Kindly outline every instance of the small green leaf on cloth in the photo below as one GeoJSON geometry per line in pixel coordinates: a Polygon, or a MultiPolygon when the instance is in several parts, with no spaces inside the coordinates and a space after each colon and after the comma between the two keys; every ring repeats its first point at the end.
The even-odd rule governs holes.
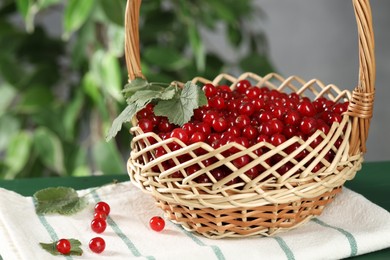
{"type": "MultiPolygon", "coordinates": [[[[71,251],[66,255],[73,255],[80,256],[83,254],[83,250],[81,248],[81,243],[79,240],[75,239],[68,239],[70,243],[71,247],[71,251]]],[[[56,248],[56,245],[57,241],[50,243],[39,243],[42,248],[48,252],[53,255],[61,255],[56,248]]]]}
{"type": "Polygon", "coordinates": [[[207,104],[207,100],[204,95],[203,91],[195,84],[191,82],[187,82],[184,86],[179,95],[175,95],[172,99],[159,101],[154,109],[154,113],[158,116],[167,116],[170,123],[176,124],[180,126],[190,121],[190,120],[194,113],[194,109],[207,104]]]}
{"type": "Polygon", "coordinates": [[[37,191],[33,196],[35,202],[35,207],[37,215],[52,214],[57,213],[63,215],[70,215],[76,213],[81,210],[86,206],[87,203],[84,197],[79,197],[77,192],[73,188],[65,187],[51,187],[41,190],[37,191]]]}

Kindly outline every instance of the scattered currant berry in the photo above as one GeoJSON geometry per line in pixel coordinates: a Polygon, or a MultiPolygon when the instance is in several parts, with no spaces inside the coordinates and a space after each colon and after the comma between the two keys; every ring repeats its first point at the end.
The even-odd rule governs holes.
{"type": "Polygon", "coordinates": [[[71,245],[69,240],[67,239],[61,239],[57,241],[56,246],[57,251],[62,254],[68,254],[71,250],[71,245]]]}
{"type": "Polygon", "coordinates": [[[94,215],[94,219],[100,218],[102,219],[106,219],[107,217],[106,213],[105,213],[101,211],[97,211],[99,212],[95,212],[94,215]]]}
{"type": "Polygon", "coordinates": [[[99,254],[103,252],[105,250],[106,244],[104,239],[100,237],[94,237],[96,238],[92,238],[89,243],[89,247],[94,253],[98,253],[99,254]]]}
{"type": "Polygon", "coordinates": [[[149,224],[152,230],[159,232],[163,230],[165,226],[165,222],[164,219],[159,216],[155,216],[150,219],[149,224]]]}
{"type": "Polygon", "coordinates": [[[94,211],[97,212],[103,212],[108,216],[110,212],[110,206],[105,202],[102,201],[98,202],[95,206],[94,211]]]}
{"type": "Polygon", "coordinates": [[[104,232],[107,226],[106,220],[101,218],[96,218],[91,221],[91,228],[94,232],[99,233],[100,233],[104,232]]]}

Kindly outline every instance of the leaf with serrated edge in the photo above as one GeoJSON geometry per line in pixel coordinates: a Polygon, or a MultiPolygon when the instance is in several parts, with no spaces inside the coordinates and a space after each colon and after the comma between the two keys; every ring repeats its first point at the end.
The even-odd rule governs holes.
{"type": "Polygon", "coordinates": [[[36,192],[33,196],[35,200],[36,204],[36,213],[40,215],[45,214],[51,214],[56,213],[64,215],[69,215],[77,212],[83,208],[86,204],[85,199],[79,197],[77,193],[74,189],[67,187],[51,187],[36,192]]]}
{"type": "Polygon", "coordinates": [[[138,91],[141,90],[145,89],[148,85],[149,84],[145,79],[141,78],[136,78],[125,85],[123,91],[122,89],[122,93],[124,93],[125,97],[129,97],[138,91]]]}
{"type": "Polygon", "coordinates": [[[132,117],[137,113],[138,108],[135,103],[127,106],[115,120],[114,120],[112,125],[108,132],[108,133],[106,137],[106,141],[108,141],[110,140],[121,130],[123,123],[131,121],[132,117]]]}
{"type": "MultiPolygon", "coordinates": [[[[83,254],[83,250],[81,248],[81,243],[79,240],[75,239],[68,239],[70,243],[71,247],[71,251],[67,254],[65,255],[73,255],[80,256],[83,254]]],[[[58,252],[56,248],[56,245],[57,241],[50,243],[39,243],[42,248],[48,252],[53,255],[60,255],[62,254],[58,252]]]]}
{"type": "Polygon", "coordinates": [[[174,86],[170,86],[160,91],[150,90],[140,90],[131,96],[127,101],[129,105],[125,109],[114,121],[107,135],[106,140],[107,142],[111,139],[121,130],[123,123],[131,121],[131,120],[136,113],[142,109],[151,102],[156,99],[164,100],[171,99],[175,94],[177,90],[174,86]]]}
{"type": "Polygon", "coordinates": [[[199,95],[204,95],[203,91],[195,84],[191,82],[187,82],[181,91],[180,95],[176,95],[173,99],[159,101],[154,109],[154,113],[158,116],[166,116],[171,123],[176,124],[181,126],[186,123],[189,122],[194,113],[194,109],[198,108],[200,106],[199,101],[204,102],[205,98],[199,95]]]}

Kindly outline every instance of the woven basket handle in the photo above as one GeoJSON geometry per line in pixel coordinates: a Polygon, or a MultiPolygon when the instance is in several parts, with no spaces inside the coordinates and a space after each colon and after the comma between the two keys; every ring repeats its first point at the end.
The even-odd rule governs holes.
{"type": "MultiPolygon", "coordinates": [[[[375,79],[376,75],[375,66],[374,39],[374,35],[372,25],[372,18],[369,0],[352,0],[357,21],[359,44],[359,79],[357,87],[353,90],[351,102],[347,113],[353,117],[353,129],[358,129],[353,131],[350,141],[350,154],[356,154],[366,151],[366,140],[368,135],[368,131],[372,115],[375,90],[375,79]]],[[[127,0],[125,20],[125,52],[129,81],[139,77],[144,78],[141,69],[139,41],[139,13],[142,0],[127,0]]]]}
{"type": "Polygon", "coordinates": [[[353,0],[353,4],[357,23],[359,44],[359,71],[358,86],[352,91],[352,96],[348,110],[348,114],[353,117],[352,121],[353,125],[352,129],[354,129],[351,135],[350,144],[350,153],[352,156],[361,152],[366,152],[366,140],[368,136],[368,132],[373,111],[374,98],[375,92],[376,66],[375,63],[375,57],[374,34],[373,30],[371,9],[369,0],[353,0]]]}
{"type": "Polygon", "coordinates": [[[125,22],[125,54],[126,62],[128,73],[129,81],[139,77],[144,78],[141,69],[139,41],[139,16],[140,8],[142,0],[128,0],[126,5],[125,22]]]}

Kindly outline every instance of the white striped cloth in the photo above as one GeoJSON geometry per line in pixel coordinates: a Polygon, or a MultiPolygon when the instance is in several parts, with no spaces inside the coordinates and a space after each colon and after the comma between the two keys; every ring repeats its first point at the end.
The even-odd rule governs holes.
{"type": "MultiPolygon", "coordinates": [[[[48,215],[39,217],[35,213],[32,197],[24,197],[11,191],[0,189],[0,254],[4,260],[35,259],[43,260],[48,259],[142,259],[294,259],[339,259],[362,254],[390,247],[390,213],[372,203],[360,195],[346,188],[324,212],[319,218],[312,220],[296,229],[270,238],[265,237],[213,240],[188,232],[179,226],[168,221],[164,230],[159,233],[152,231],[148,225],[150,217],[163,214],[155,205],[153,199],[136,188],[129,181],[102,187],[88,195],[89,201],[88,207],[73,216],[48,215]],[[82,256],[53,256],[40,248],[39,242],[49,243],[62,238],[74,238],[80,240],[84,252],[82,256]],[[94,204],[98,201],[105,201],[110,204],[111,208],[107,229],[100,235],[93,232],[90,227],[94,204]],[[96,236],[104,237],[107,249],[98,256],[88,249],[89,240],[96,236]]],[[[79,194],[85,194],[89,190],[81,190],[79,194]]]]}

